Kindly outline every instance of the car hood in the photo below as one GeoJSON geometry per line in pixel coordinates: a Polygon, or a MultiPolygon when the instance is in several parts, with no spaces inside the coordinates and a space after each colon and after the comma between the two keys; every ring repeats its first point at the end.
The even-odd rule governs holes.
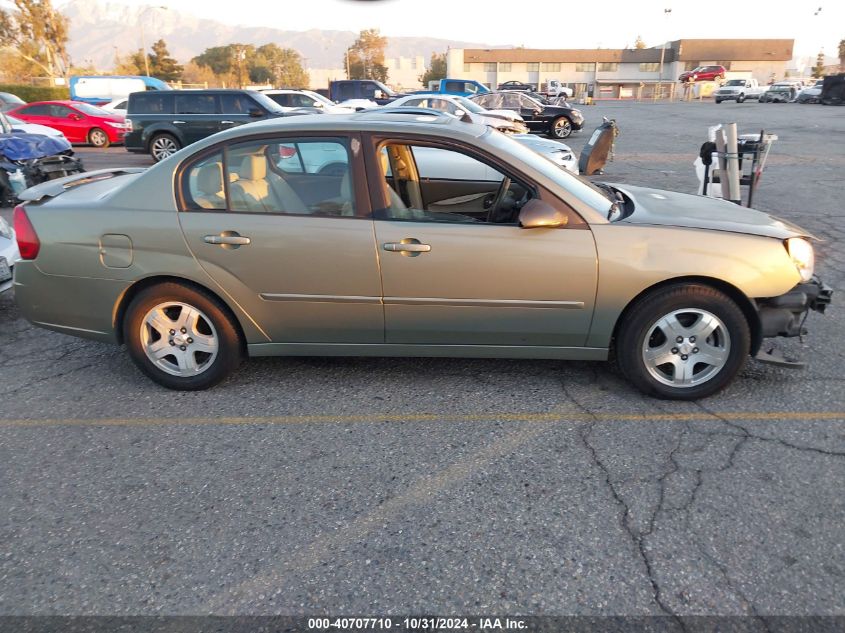
{"type": "Polygon", "coordinates": [[[480,115],[495,118],[504,119],[510,121],[523,121],[522,115],[510,110],[504,110],[494,109],[492,110],[486,110],[480,115]]]}
{"type": "Polygon", "coordinates": [[[713,230],[762,236],[783,239],[798,236],[817,238],[798,226],[764,212],[751,209],[720,199],[623,184],[611,184],[631,198],[634,203],[634,212],[619,223],[647,224],[713,230]]]}

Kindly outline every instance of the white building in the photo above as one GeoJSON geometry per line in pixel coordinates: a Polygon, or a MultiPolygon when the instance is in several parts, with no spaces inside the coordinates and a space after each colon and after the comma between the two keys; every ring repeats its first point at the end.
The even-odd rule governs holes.
{"type": "MultiPolygon", "coordinates": [[[[418,78],[426,72],[425,60],[423,56],[412,57],[386,58],[385,65],[388,69],[388,79],[386,83],[398,91],[409,90],[418,90],[423,88],[418,78]]],[[[346,68],[338,67],[336,68],[307,68],[310,79],[310,88],[314,90],[327,88],[330,81],[346,79],[346,68]]]]}
{"type": "Polygon", "coordinates": [[[728,71],[749,72],[763,84],[773,76],[782,79],[792,55],[793,40],[779,39],[751,40],[697,39],[682,39],[667,43],[667,48],[624,49],[450,49],[447,54],[447,76],[475,80],[494,88],[511,79],[540,86],[550,79],[557,79],[574,86],[576,94],[586,93],[598,98],[619,98],[650,97],[657,85],[667,86],[676,83],[681,72],[703,65],[724,65],[728,71]]]}

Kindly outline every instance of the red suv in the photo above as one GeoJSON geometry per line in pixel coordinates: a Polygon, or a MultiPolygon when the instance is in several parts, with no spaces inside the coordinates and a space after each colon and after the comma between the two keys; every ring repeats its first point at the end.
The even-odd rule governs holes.
{"type": "Polygon", "coordinates": [[[713,65],[711,66],[701,66],[689,71],[682,73],[679,77],[679,81],[683,82],[688,81],[691,76],[694,81],[714,81],[724,79],[726,74],[726,67],[719,65],[713,65]]]}
{"type": "Polygon", "coordinates": [[[82,102],[66,101],[45,101],[30,103],[11,109],[7,113],[29,123],[41,124],[61,131],[71,143],[89,143],[97,147],[105,147],[113,143],[122,143],[126,132],[124,116],[82,102]]]}

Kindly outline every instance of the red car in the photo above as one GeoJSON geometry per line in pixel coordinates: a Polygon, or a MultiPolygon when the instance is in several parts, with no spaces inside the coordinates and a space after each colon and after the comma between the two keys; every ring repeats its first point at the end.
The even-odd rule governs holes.
{"type": "Polygon", "coordinates": [[[113,143],[123,143],[126,130],[124,116],[82,102],[66,101],[42,101],[21,105],[6,112],[26,122],[44,125],[61,131],[71,143],[89,143],[97,147],[107,147],[113,143]]]}
{"type": "Polygon", "coordinates": [[[714,81],[724,79],[726,75],[726,67],[719,65],[712,65],[710,66],[701,66],[689,71],[682,73],[679,77],[679,81],[683,82],[688,81],[691,75],[694,81],[714,81]]]}

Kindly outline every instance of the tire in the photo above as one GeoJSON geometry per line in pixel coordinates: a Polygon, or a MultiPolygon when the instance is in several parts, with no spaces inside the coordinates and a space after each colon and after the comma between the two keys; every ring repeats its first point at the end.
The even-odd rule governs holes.
{"type": "Polygon", "coordinates": [[[746,98],[744,94],[739,94],[736,99],[737,103],[742,103],[744,102],[746,98]]]}
{"type": "Polygon", "coordinates": [[[123,335],[130,357],[140,370],[157,383],[169,389],[190,391],[207,389],[229,376],[243,361],[245,345],[233,318],[219,301],[207,292],[176,282],[168,282],[146,288],[134,297],[127,309],[123,324],[123,335]]]}
{"type": "Polygon", "coordinates": [[[715,99],[715,104],[721,104],[722,100],[720,99],[715,99]]]}
{"type": "Polygon", "coordinates": [[[550,123],[549,136],[556,139],[564,139],[569,137],[572,133],[572,124],[569,118],[565,116],[560,116],[550,123]]]}
{"type": "Polygon", "coordinates": [[[155,162],[159,162],[170,156],[181,148],[181,144],[177,138],[170,134],[164,133],[155,134],[150,140],[149,145],[149,151],[155,162]]]}
{"type": "Polygon", "coordinates": [[[109,138],[106,132],[100,128],[92,128],[88,134],[88,140],[91,145],[98,148],[107,148],[110,144],[109,138]]]}
{"type": "Polygon", "coordinates": [[[623,374],[642,392],[659,398],[679,400],[693,400],[715,394],[731,382],[744,365],[750,350],[750,332],[748,323],[742,311],[730,297],[712,287],[696,284],[666,286],[646,295],[632,307],[619,327],[615,346],[617,363],[623,374]],[[707,335],[703,343],[699,337],[707,335]]]}

